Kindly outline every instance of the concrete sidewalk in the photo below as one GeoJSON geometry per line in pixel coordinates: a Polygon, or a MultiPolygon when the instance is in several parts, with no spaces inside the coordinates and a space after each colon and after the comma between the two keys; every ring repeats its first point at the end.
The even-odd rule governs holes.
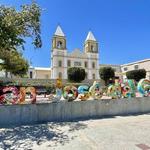
{"type": "Polygon", "coordinates": [[[150,114],[141,115],[122,117],[118,116],[113,118],[107,118],[95,120],[82,121],[74,122],[52,123],[36,125],[25,126],[6,128],[0,129],[0,149],[14,149],[12,150],[18,149],[51,150],[146,150],[150,149],[150,114]]]}

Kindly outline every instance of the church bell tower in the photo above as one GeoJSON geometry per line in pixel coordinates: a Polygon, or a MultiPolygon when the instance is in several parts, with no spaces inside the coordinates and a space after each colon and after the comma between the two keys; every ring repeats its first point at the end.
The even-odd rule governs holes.
{"type": "Polygon", "coordinates": [[[65,50],[66,50],[66,39],[65,35],[62,30],[60,26],[57,26],[57,28],[54,34],[52,41],[52,50],[56,49],[65,50]]]}
{"type": "Polygon", "coordinates": [[[91,31],[89,31],[85,41],[84,44],[84,54],[85,52],[88,57],[88,70],[87,75],[88,73],[88,79],[99,79],[99,62],[98,43],[96,39],[91,31]]]}
{"type": "Polygon", "coordinates": [[[90,30],[85,41],[84,46],[84,51],[87,53],[98,53],[98,43],[93,34],[90,30]]]}
{"type": "Polygon", "coordinates": [[[66,58],[67,54],[66,41],[66,37],[60,26],[57,26],[56,30],[53,36],[52,41],[51,58],[51,67],[52,65],[51,70],[52,68],[51,73],[51,78],[54,79],[60,78],[65,79],[67,79],[67,62],[66,58]]]}

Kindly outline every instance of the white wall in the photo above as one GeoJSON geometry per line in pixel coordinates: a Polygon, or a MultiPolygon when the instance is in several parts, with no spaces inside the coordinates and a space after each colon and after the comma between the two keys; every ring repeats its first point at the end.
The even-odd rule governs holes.
{"type": "Polygon", "coordinates": [[[87,119],[106,116],[123,115],[133,114],[140,113],[145,113],[150,112],[150,97],[145,97],[141,98],[134,98],[128,99],[110,100],[112,99],[104,100],[99,100],[79,101],[75,101],[71,102],[61,101],[58,103],[39,103],[39,104],[11,105],[0,106],[0,127],[6,127],[6,125],[26,124],[41,123],[51,121],[69,121],[79,119],[87,119]]]}
{"type": "MultiPolygon", "coordinates": [[[[146,78],[150,80],[150,59],[146,60],[144,60],[140,61],[127,64],[123,65],[121,65],[121,69],[123,73],[127,72],[128,71],[135,70],[135,66],[138,65],[138,69],[145,69],[147,71],[146,78]],[[127,70],[124,69],[127,68],[127,70]]],[[[126,75],[124,75],[123,78],[126,78],[126,75]]]]}

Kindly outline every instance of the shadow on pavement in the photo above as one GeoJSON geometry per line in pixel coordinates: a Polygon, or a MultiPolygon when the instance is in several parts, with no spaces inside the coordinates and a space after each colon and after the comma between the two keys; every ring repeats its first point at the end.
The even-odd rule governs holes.
{"type": "Polygon", "coordinates": [[[76,122],[63,122],[58,123],[54,123],[42,124],[26,126],[21,126],[2,129],[0,129],[0,150],[1,148],[5,150],[8,149],[14,149],[12,150],[21,149],[32,149],[32,148],[34,144],[39,145],[43,144],[47,142],[48,142],[48,147],[51,147],[56,146],[59,144],[63,145],[67,143],[71,140],[72,140],[77,136],[69,136],[69,133],[72,132],[79,130],[85,129],[87,126],[87,125],[82,123],[76,122]]]}

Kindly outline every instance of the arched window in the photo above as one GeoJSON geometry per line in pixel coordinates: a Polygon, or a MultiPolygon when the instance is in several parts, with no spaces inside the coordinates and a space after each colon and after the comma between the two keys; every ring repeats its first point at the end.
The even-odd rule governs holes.
{"type": "Polygon", "coordinates": [[[60,59],[58,62],[58,66],[61,67],[62,67],[62,61],[60,59]]]}
{"type": "Polygon", "coordinates": [[[63,42],[59,41],[57,43],[57,48],[60,48],[58,49],[62,48],[62,43],[63,42]]]}
{"type": "Polygon", "coordinates": [[[85,62],[84,65],[85,63],[85,68],[89,67],[88,66],[88,62],[86,60],[85,62]]]}
{"type": "Polygon", "coordinates": [[[94,47],[95,46],[91,45],[91,51],[94,51],[94,47]]]}
{"type": "Polygon", "coordinates": [[[58,75],[60,79],[62,78],[62,74],[63,73],[59,72],[59,75],[58,75]]]}
{"type": "Polygon", "coordinates": [[[93,79],[95,79],[95,74],[91,75],[93,76],[93,79]]]}
{"type": "Polygon", "coordinates": [[[95,62],[92,63],[92,68],[95,69],[95,62]]]}

